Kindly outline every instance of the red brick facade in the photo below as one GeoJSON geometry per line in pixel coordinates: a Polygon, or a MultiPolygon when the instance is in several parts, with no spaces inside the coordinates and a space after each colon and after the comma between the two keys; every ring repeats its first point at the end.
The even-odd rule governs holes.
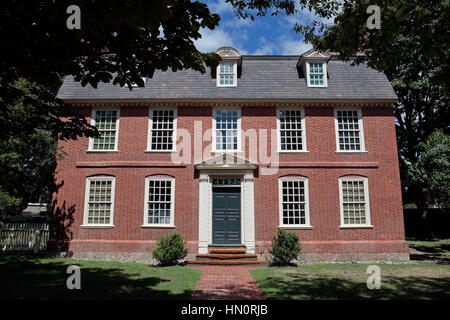
{"type": "MultiPolygon", "coordinates": [[[[362,106],[363,123],[366,153],[336,153],[335,121],[332,103],[328,106],[305,106],[307,153],[279,153],[278,173],[271,175],[262,175],[261,170],[268,166],[259,160],[249,159],[260,165],[254,174],[254,226],[256,253],[262,253],[276,232],[279,222],[279,201],[278,178],[285,176],[302,176],[308,178],[309,190],[309,212],[311,228],[302,230],[292,229],[299,235],[302,245],[302,257],[314,261],[365,260],[408,260],[408,247],[404,239],[404,231],[399,170],[395,129],[392,106],[362,106]],[[371,228],[340,229],[340,206],[338,178],[351,175],[368,177],[371,228]]],[[[56,183],[61,185],[54,196],[55,216],[53,239],[60,249],[81,256],[88,254],[102,253],[107,257],[124,257],[129,253],[142,254],[151,252],[158,237],[174,231],[180,232],[187,242],[190,253],[197,253],[199,244],[199,179],[194,164],[205,159],[192,159],[191,164],[173,164],[170,153],[146,153],[147,144],[149,107],[121,106],[120,111],[120,127],[117,153],[88,152],[88,138],[60,143],[66,153],[65,159],[58,162],[56,183]],[[157,174],[169,175],[175,178],[175,228],[143,228],[145,177],[157,174]],[[95,175],[115,176],[114,228],[82,228],[84,209],[86,178],[95,175]]],[[[241,132],[248,130],[277,129],[276,107],[241,106],[241,132]]],[[[177,106],[177,128],[187,130],[194,138],[194,126],[198,130],[200,122],[203,131],[212,128],[212,107],[197,106],[193,107],[177,106]]],[[[91,114],[91,107],[78,107],[77,111],[89,118],[91,114]]],[[[248,159],[248,141],[244,143],[246,152],[236,155],[248,159]]],[[[203,141],[202,151],[210,145],[211,141],[203,141]]],[[[276,141],[269,141],[267,148],[276,147],[276,141]]],[[[195,148],[201,148],[191,140],[193,154],[195,148]]],[[[216,155],[209,152],[210,159],[216,155]]]]}

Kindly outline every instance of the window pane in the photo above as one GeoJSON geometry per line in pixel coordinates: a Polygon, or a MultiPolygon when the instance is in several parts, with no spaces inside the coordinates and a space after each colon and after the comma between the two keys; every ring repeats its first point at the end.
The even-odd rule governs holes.
{"type": "Polygon", "coordinates": [[[97,110],[95,114],[95,125],[99,132],[99,137],[94,138],[93,145],[93,150],[115,150],[116,134],[117,110],[97,110]]]}
{"type": "Polygon", "coordinates": [[[343,208],[344,224],[366,224],[366,209],[365,211],[366,204],[364,188],[364,182],[360,180],[347,180],[342,182],[342,200],[343,208]]]}
{"type": "Polygon", "coordinates": [[[234,63],[220,63],[218,70],[219,72],[218,76],[219,78],[219,84],[225,86],[230,86],[234,85],[234,80],[235,76],[234,69],[234,63]]]}
{"type": "Polygon", "coordinates": [[[238,146],[238,130],[237,126],[238,118],[238,110],[216,110],[215,116],[216,124],[215,128],[216,136],[216,150],[237,150],[238,146]]]}
{"type": "Polygon", "coordinates": [[[175,110],[152,110],[151,118],[152,122],[151,133],[151,139],[150,150],[174,150],[174,145],[173,137],[175,130],[175,123],[174,125],[175,117],[175,110]]]}
{"type": "Polygon", "coordinates": [[[310,85],[316,86],[325,84],[324,83],[324,76],[325,76],[323,68],[323,63],[310,63],[309,74],[310,79],[309,80],[310,85]]]}
{"type": "Polygon", "coordinates": [[[147,224],[170,224],[171,217],[172,213],[172,204],[173,200],[172,195],[172,180],[161,180],[149,180],[148,211],[147,224]]]}
{"type": "Polygon", "coordinates": [[[280,146],[281,150],[303,150],[302,131],[303,130],[301,121],[302,119],[300,110],[279,110],[280,132],[280,146]]]}
{"type": "Polygon", "coordinates": [[[110,220],[112,200],[112,180],[102,181],[95,180],[91,180],[89,184],[88,207],[88,224],[109,224],[110,220]]]}
{"type": "Polygon", "coordinates": [[[282,216],[283,224],[288,225],[306,225],[306,207],[305,186],[305,182],[302,180],[286,180],[281,183],[282,189],[281,191],[282,197],[280,200],[282,204],[282,216]]]}
{"type": "Polygon", "coordinates": [[[360,132],[358,118],[358,112],[355,110],[338,110],[337,113],[338,130],[339,144],[339,150],[344,151],[356,151],[361,150],[360,137],[360,132]]]}

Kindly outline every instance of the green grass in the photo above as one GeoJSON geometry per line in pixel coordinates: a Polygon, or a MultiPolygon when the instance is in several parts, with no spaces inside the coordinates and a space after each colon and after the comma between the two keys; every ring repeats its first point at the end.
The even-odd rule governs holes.
{"type": "Polygon", "coordinates": [[[430,240],[424,241],[411,239],[407,241],[410,246],[411,252],[411,260],[438,260],[441,262],[450,263],[450,239],[430,240]]]}
{"type": "Polygon", "coordinates": [[[262,292],[267,299],[289,300],[308,299],[430,299],[450,299],[450,266],[423,262],[415,264],[377,264],[381,270],[381,290],[369,290],[366,283],[369,276],[366,272],[367,268],[370,264],[329,264],[303,265],[296,267],[273,267],[251,270],[252,275],[258,284],[262,292]]]}
{"type": "Polygon", "coordinates": [[[201,271],[180,266],[168,267],[156,267],[145,264],[104,261],[95,261],[38,257],[31,255],[24,255],[14,254],[12,255],[0,255],[0,299],[50,299],[54,298],[61,299],[190,299],[193,291],[200,276],[201,271]],[[68,290],[66,284],[67,278],[71,275],[66,273],[68,265],[79,265],[81,270],[81,290],[68,290]]]}

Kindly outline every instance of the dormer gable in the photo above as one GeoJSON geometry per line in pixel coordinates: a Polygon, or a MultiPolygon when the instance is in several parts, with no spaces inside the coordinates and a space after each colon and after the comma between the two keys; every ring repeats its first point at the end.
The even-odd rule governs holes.
{"type": "Polygon", "coordinates": [[[228,46],[224,46],[217,49],[215,52],[217,54],[222,58],[216,70],[216,83],[217,87],[237,87],[237,83],[239,70],[241,66],[242,56],[240,52],[236,49],[232,47],[228,46]]]}
{"type": "Polygon", "coordinates": [[[304,76],[306,81],[307,87],[328,87],[327,64],[331,57],[329,53],[325,52],[321,52],[314,49],[310,49],[310,50],[302,54],[297,64],[297,68],[302,70],[304,76]]]}

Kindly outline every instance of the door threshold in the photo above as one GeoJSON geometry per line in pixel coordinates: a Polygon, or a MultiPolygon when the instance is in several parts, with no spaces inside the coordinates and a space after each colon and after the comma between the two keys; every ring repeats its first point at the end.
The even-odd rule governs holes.
{"type": "Polygon", "coordinates": [[[209,244],[208,247],[246,247],[245,245],[241,244],[209,244]]]}

